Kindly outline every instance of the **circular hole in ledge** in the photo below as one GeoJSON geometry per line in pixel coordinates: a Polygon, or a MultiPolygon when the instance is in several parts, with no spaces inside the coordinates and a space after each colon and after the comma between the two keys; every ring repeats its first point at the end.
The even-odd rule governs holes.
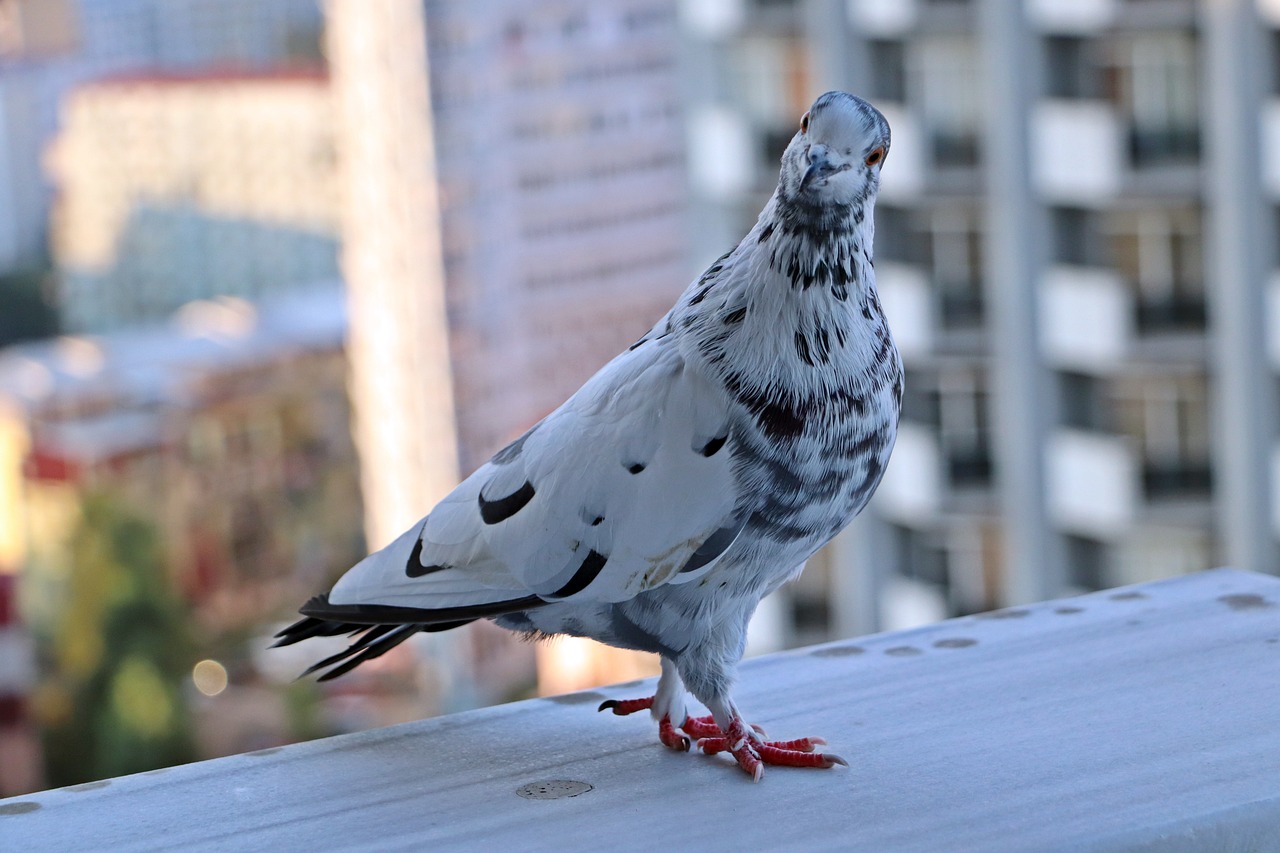
{"type": "Polygon", "coordinates": [[[548,800],[575,797],[593,790],[594,786],[585,782],[570,780],[542,780],[525,784],[516,789],[516,794],[525,799],[548,800]]]}

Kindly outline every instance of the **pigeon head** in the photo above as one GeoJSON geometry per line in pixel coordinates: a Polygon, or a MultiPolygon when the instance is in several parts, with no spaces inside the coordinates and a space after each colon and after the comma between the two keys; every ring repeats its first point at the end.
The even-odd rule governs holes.
{"type": "Polygon", "coordinates": [[[806,206],[847,205],[859,206],[878,191],[880,171],[890,148],[890,128],[883,115],[865,100],[845,92],[831,91],[819,97],[801,119],[799,129],[783,155],[780,188],[789,200],[806,206]]]}

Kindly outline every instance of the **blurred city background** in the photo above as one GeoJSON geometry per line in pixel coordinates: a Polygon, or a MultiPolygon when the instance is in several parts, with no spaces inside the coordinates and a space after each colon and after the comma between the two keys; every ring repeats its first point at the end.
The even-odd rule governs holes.
{"type": "Polygon", "coordinates": [[[1280,0],[0,0],[0,797],[655,673],[655,661],[576,640],[530,645],[486,624],[420,639],[325,686],[294,678],[341,639],[269,651],[270,638],[304,600],[422,516],[456,481],[547,412],[658,318],[695,275],[747,231],[776,182],[778,158],[812,98],[831,87],[863,93],[889,117],[895,137],[876,214],[879,287],[908,371],[898,449],[871,508],[756,615],[749,651],[772,650],[1228,564],[1273,572],[1280,519],[1280,0]]]}

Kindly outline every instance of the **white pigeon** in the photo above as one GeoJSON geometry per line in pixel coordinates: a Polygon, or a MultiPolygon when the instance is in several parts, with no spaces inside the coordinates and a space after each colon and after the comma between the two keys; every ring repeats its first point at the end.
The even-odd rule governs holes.
{"type": "Polygon", "coordinates": [[[330,591],[300,608],[305,618],[281,632],[279,646],[317,635],[358,634],[349,648],[315,665],[329,679],[385,652],[416,632],[445,630],[482,618],[529,636],[566,634],[661,655],[661,674],[654,697],[603,704],[619,715],[650,708],[664,745],[686,751],[693,735],[704,753],[729,752],[744,771],[759,780],[763,763],[827,768],[844,760],[814,750],[821,738],[772,742],[746,723],[729,695],[750,619],[761,598],[800,574],[806,560],[862,510],[880,480],[896,437],[903,370],[878,300],[872,265],[873,205],[891,137],[881,112],[854,95],[830,91],[815,101],[783,155],[778,187],[746,238],[707,270],[647,334],[602,368],[575,395],[461,483],[418,524],[347,572],[330,591]],[[692,718],[686,710],[686,689],[711,712],[692,718]]]}

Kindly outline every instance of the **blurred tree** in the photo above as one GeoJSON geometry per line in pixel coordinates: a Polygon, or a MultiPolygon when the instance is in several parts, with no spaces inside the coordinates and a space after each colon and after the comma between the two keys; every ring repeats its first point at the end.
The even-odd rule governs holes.
{"type": "Polygon", "coordinates": [[[184,609],[165,571],[158,535],[153,525],[129,512],[105,495],[86,497],[79,526],[72,538],[61,613],[51,631],[46,680],[39,692],[35,710],[43,732],[48,782],[58,786],[147,770],[195,760],[195,748],[183,686],[194,661],[184,609]]]}
{"type": "Polygon", "coordinates": [[[33,267],[25,270],[0,271],[0,347],[24,340],[52,337],[58,332],[57,312],[47,299],[46,286],[51,274],[47,267],[33,267]]]}

